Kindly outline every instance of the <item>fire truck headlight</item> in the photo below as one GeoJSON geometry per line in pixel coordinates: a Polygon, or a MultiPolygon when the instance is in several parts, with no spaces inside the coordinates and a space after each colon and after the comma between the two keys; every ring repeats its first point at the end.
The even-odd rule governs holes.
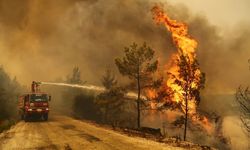
{"type": "Polygon", "coordinates": [[[28,111],[32,111],[32,109],[28,109],[28,111]]]}
{"type": "Polygon", "coordinates": [[[50,110],[48,109],[50,108],[46,108],[46,111],[50,110]]]}

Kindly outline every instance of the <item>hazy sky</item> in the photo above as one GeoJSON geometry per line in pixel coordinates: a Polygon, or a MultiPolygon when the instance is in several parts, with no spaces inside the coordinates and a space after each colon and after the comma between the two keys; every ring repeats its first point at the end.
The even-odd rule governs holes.
{"type": "Polygon", "coordinates": [[[0,63],[4,68],[13,78],[15,75],[22,84],[29,85],[31,81],[35,80],[40,81],[54,81],[55,79],[64,78],[69,74],[74,66],[79,66],[82,72],[82,78],[92,84],[100,84],[100,79],[106,67],[110,65],[119,76],[119,74],[114,63],[116,57],[122,56],[124,47],[134,42],[138,43],[147,42],[157,53],[156,55],[160,57],[162,67],[169,61],[169,56],[176,50],[169,33],[163,26],[157,26],[152,19],[152,15],[150,11],[154,3],[162,2],[166,7],[166,11],[175,19],[183,21],[188,24],[190,33],[199,43],[197,52],[200,64],[207,76],[207,89],[223,89],[228,88],[233,90],[240,84],[249,81],[249,73],[247,60],[250,58],[250,31],[248,26],[250,22],[248,15],[248,8],[250,1],[244,0],[239,1],[233,0],[133,0],[38,0],[34,1],[30,0],[0,0],[0,63]],[[220,26],[219,30],[216,26],[220,26]]]}
{"type": "MultiPolygon", "coordinates": [[[[208,17],[209,21],[219,26],[233,26],[238,24],[236,23],[250,23],[250,15],[249,17],[250,11],[250,0],[168,0],[169,2],[174,3],[180,3],[184,4],[190,8],[195,13],[203,15],[208,17]]],[[[162,0],[165,1],[167,0],[162,0]]]]}

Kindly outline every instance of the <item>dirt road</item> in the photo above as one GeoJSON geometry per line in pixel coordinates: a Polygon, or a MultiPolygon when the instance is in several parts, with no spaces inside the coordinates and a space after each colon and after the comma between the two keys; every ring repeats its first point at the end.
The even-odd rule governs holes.
{"type": "Polygon", "coordinates": [[[9,130],[1,134],[0,135],[0,150],[9,150],[32,149],[58,149],[89,150],[159,150],[180,149],[178,148],[174,148],[170,146],[141,138],[137,137],[130,137],[121,134],[114,131],[94,126],[88,123],[73,119],[69,117],[61,116],[54,116],[47,122],[20,122],[9,130]]]}

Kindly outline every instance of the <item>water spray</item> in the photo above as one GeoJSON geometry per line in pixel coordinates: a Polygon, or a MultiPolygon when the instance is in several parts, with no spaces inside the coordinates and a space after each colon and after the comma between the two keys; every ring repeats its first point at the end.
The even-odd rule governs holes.
{"type": "Polygon", "coordinates": [[[99,92],[105,91],[105,88],[103,87],[91,85],[83,85],[75,84],[61,83],[47,82],[42,82],[40,83],[44,85],[48,85],[63,86],[72,87],[76,88],[80,88],[90,90],[101,91],[99,92]]]}
{"type": "MultiPolygon", "coordinates": [[[[96,91],[101,92],[105,91],[105,88],[101,86],[89,85],[83,85],[75,84],[63,83],[47,82],[36,82],[43,85],[47,85],[62,86],[77,88],[80,88],[88,90],[92,90],[96,91]]],[[[127,95],[125,96],[135,99],[137,98],[137,93],[132,92],[129,92],[125,94],[127,95]]],[[[142,98],[144,98],[143,96],[142,98]]]]}

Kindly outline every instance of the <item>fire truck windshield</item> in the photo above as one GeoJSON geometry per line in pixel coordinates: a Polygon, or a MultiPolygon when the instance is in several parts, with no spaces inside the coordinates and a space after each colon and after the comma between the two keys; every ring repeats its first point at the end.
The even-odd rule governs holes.
{"type": "Polygon", "coordinates": [[[43,102],[48,101],[48,96],[45,94],[31,94],[30,97],[30,101],[33,102],[43,102]]]}

